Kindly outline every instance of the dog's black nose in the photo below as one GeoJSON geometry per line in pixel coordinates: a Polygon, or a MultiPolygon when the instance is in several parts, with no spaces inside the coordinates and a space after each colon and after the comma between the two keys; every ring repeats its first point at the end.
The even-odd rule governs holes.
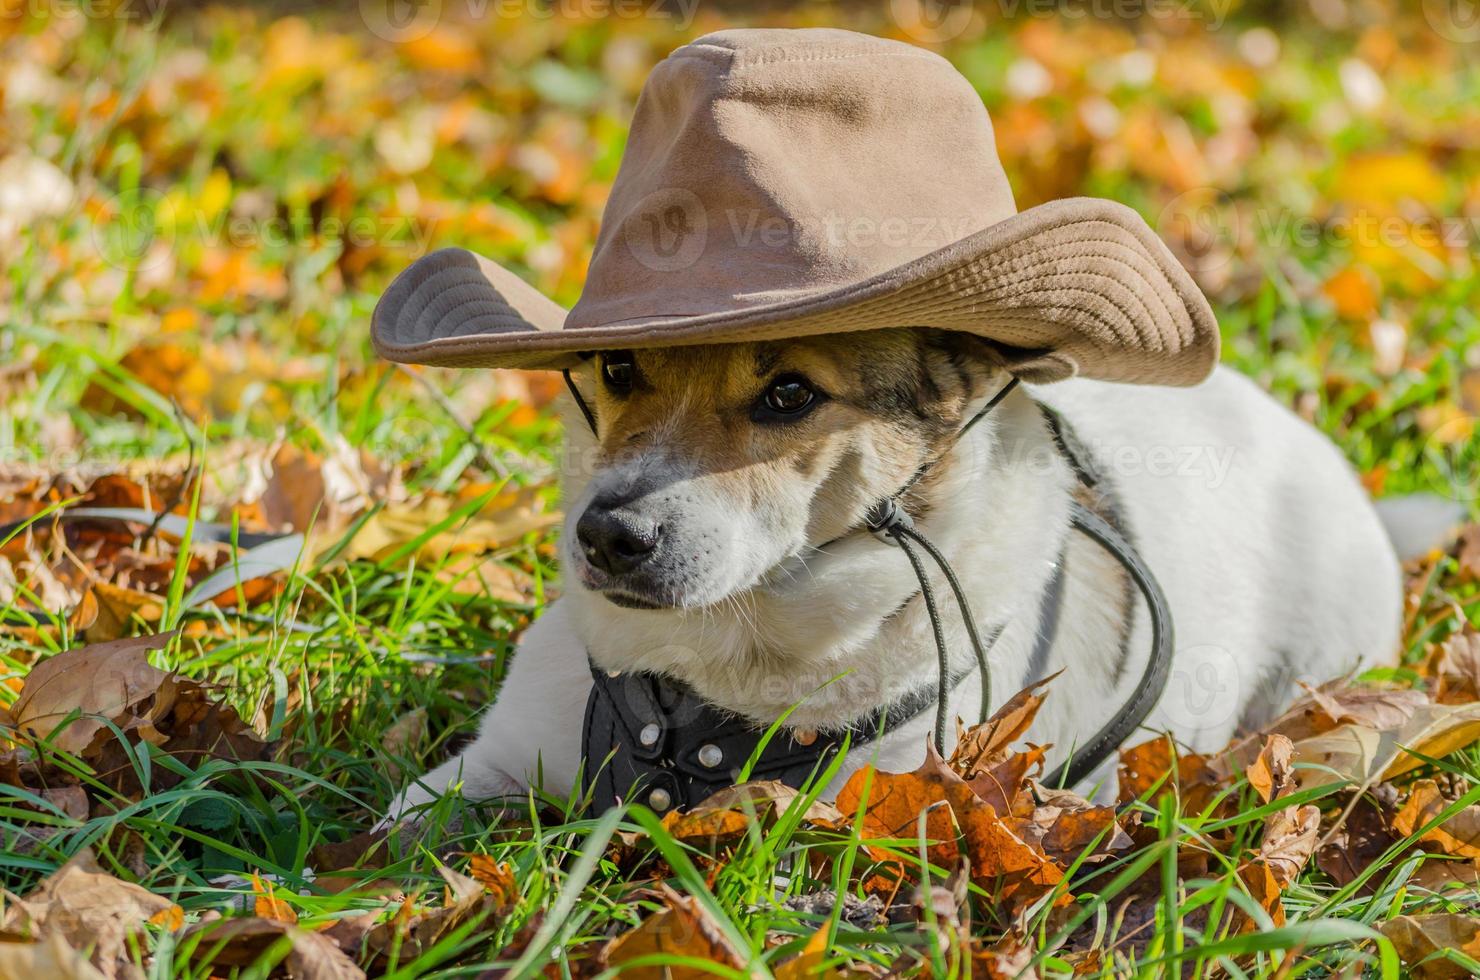
{"type": "Polygon", "coordinates": [[[606,506],[596,502],[589,506],[579,519],[576,529],[578,542],[583,552],[592,565],[609,574],[616,575],[631,571],[652,556],[661,535],[661,526],[658,522],[638,516],[628,509],[606,506]]]}

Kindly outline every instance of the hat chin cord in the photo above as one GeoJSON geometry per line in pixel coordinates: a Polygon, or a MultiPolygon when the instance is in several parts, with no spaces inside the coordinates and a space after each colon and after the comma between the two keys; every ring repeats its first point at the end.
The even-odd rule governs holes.
{"type": "MultiPolygon", "coordinates": [[[[1152,650],[1138,687],[1110,720],[1045,779],[1046,786],[1072,786],[1091,774],[1147,719],[1167,684],[1172,652],[1172,622],[1167,598],[1150,570],[1123,534],[1077,500],[1070,500],[1071,524],[1115,557],[1136,584],[1150,611],[1152,650]]],[[[963,587],[946,557],[915,525],[898,501],[949,451],[922,464],[902,487],[870,506],[864,524],[879,540],[902,549],[917,579],[931,625],[937,655],[938,671],[933,743],[937,752],[944,755],[952,680],[944,629],[933,585],[916,546],[937,563],[953,594],[973,650],[981,687],[979,720],[984,723],[989,717],[992,690],[988,654],[1006,626],[1000,623],[983,639],[963,587]]],[[[1021,381],[1014,376],[957,431],[951,449],[981,420],[1017,388],[1021,381]]],[[[595,416],[573,381],[569,368],[562,370],[564,381],[593,434],[598,434],[595,416]]],[[[1094,482],[1086,466],[1064,443],[1061,432],[1055,431],[1055,440],[1083,483],[1094,482]]]]}

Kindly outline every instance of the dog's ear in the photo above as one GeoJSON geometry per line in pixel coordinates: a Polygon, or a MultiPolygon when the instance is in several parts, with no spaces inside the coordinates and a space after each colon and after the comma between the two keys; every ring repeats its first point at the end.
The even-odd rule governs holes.
{"type": "Polygon", "coordinates": [[[1070,378],[1077,373],[1073,362],[1051,350],[1017,348],[964,332],[944,332],[943,341],[953,352],[987,363],[994,371],[1006,372],[1030,384],[1045,384],[1070,378]]]}

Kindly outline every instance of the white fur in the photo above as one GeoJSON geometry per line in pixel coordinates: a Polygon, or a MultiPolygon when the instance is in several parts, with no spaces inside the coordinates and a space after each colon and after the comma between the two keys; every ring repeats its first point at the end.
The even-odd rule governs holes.
{"type": "MultiPolygon", "coordinates": [[[[1075,380],[1014,394],[957,446],[935,506],[919,525],[948,555],[970,594],[981,623],[1008,623],[991,655],[997,704],[1022,686],[1035,637],[1040,597],[1068,540],[1066,592],[1049,671],[1062,670],[1028,738],[1057,746],[1050,763],[1105,722],[1138,682],[1149,643],[1147,617],[1139,602],[1130,664],[1117,686],[1110,675],[1116,650],[1114,560],[1067,526],[1070,474],[1029,397],[1058,408],[1110,477],[1137,547],[1167,592],[1175,620],[1175,657],[1169,684],[1149,724],[1204,752],[1225,745],[1248,710],[1278,708],[1299,680],[1320,681],[1396,655],[1402,601],[1399,565],[1376,513],[1348,464],[1330,442],[1240,375],[1222,368],[1196,389],[1141,387],[1075,380]]],[[[583,710],[591,686],[587,653],[603,668],[666,670],[718,705],[768,721],[815,689],[826,689],[797,708],[789,723],[804,728],[846,723],[907,692],[935,681],[935,650],[921,602],[887,618],[918,587],[902,552],[862,532],[778,568],[734,599],[702,610],[630,611],[578,586],[555,602],[523,638],[504,686],[468,750],[426,774],[399,802],[392,817],[454,789],[473,799],[522,792],[539,773],[546,791],[566,795],[577,778],[583,710]]],[[[912,768],[922,760],[932,711],[848,757],[841,778],[868,760],[895,771],[912,768]]],[[[960,684],[951,705],[956,716],[974,720],[980,700],[975,682],[960,684]]],[[[971,654],[952,604],[946,604],[948,639],[964,666],[971,654]]],[[[567,466],[567,494],[579,501],[585,481],[574,464],[567,466]]],[[[570,426],[570,459],[583,458],[590,437],[570,426]]]]}

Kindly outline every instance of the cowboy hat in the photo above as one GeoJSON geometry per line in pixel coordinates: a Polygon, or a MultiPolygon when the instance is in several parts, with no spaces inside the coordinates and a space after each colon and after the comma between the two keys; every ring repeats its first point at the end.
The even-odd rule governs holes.
{"type": "Polygon", "coordinates": [[[1134,210],[1104,199],[1068,198],[1017,212],[984,106],[967,80],[939,55],[902,43],[833,29],[746,30],[713,33],[677,49],[654,69],[637,103],[623,162],[610,193],[581,298],[568,313],[511,272],[465,249],[429,253],[400,274],[377,304],[372,323],[373,345],[389,361],[441,365],[567,369],[586,351],[786,338],[899,326],[922,326],[969,332],[989,341],[1015,374],[1039,383],[1079,375],[1126,382],[1193,384],[1207,376],[1217,359],[1219,334],[1211,309],[1187,273],[1134,210]]]}

